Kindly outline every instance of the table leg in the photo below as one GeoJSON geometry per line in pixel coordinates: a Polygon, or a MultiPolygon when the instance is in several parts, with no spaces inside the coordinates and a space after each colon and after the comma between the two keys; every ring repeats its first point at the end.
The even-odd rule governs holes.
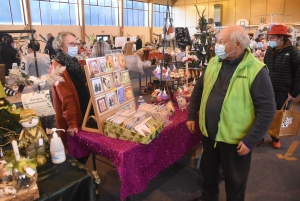
{"type": "MultiPolygon", "coordinates": [[[[99,200],[99,183],[98,185],[95,178],[92,180],[94,180],[95,192],[97,200],[98,198],[99,200]]],[[[96,162],[96,154],[92,154],[92,159],[93,167],[94,171],[97,171],[96,162]]]]}

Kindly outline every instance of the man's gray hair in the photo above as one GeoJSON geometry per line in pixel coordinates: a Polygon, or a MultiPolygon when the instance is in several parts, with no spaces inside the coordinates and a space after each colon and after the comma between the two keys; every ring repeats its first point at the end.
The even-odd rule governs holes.
{"type": "Polygon", "coordinates": [[[240,42],[241,44],[242,49],[246,49],[249,45],[250,43],[250,39],[246,31],[242,29],[237,29],[230,34],[230,38],[233,43],[240,42]]]}

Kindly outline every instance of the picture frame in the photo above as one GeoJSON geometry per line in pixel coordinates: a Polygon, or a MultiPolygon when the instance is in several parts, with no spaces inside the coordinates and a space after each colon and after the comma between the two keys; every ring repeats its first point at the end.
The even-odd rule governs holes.
{"type": "Polygon", "coordinates": [[[118,89],[117,87],[117,92],[118,100],[119,104],[121,104],[125,102],[126,101],[125,98],[125,94],[124,87],[119,87],[118,89]]]}
{"type": "Polygon", "coordinates": [[[98,64],[97,58],[88,58],[90,59],[86,59],[86,63],[89,68],[89,71],[91,75],[96,74],[98,74],[100,71],[98,64]]]}
{"type": "Polygon", "coordinates": [[[187,104],[186,97],[184,96],[178,96],[176,97],[178,105],[180,110],[183,110],[187,108],[187,104]]]}
{"type": "Polygon", "coordinates": [[[117,53],[119,64],[120,69],[123,70],[126,68],[126,62],[124,54],[119,53],[118,55],[117,53]]]}
{"type": "Polygon", "coordinates": [[[106,66],[106,58],[104,57],[98,57],[97,60],[100,72],[101,73],[108,72],[109,71],[106,66]]]}
{"type": "Polygon", "coordinates": [[[111,74],[109,74],[101,76],[101,78],[103,86],[104,91],[107,91],[112,89],[113,87],[113,82],[111,74]]]}
{"type": "Polygon", "coordinates": [[[108,110],[108,109],[105,96],[100,96],[102,97],[96,98],[96,100],[97,104],[99,113],[103,113],[104,111],[108,110]]]}
{"type": "Polygon", "coordinates": [[[106,94],[106,101],[108,108],[109,109],[114,107],[118,105],[118,100],[116,95],[116,91],[112,92],[110,92],[106,94]]]}
{"type": "Polygon", "coordinates": [[[108,70],[109,71],[113,71],[114,70],[113,63],[113,57],[112,56],[114,55],[110,54],[108,54],[105,56],[106,60],[106,66],[108,70]]]}
{"type": "Polygon", "coordinates": [[[134,98],[133,92],[131,86],[126,87],[124,88],[125,100],[128,101],[134,98]]]}
{"type": "Polygon", "coordinates": [[[114,71],[115,71],[120,69],[119,64],[118,55],[117,54],[113,54],[112,56],[113,64],[114,71]]]}
{"type": "Polygon", "coordinates": [[[117,72],[113,72],[113,76],[114,84],[115,87],[118,87],[122,85],[122,78],[121,71],[115,71],[117,72]]]}
{"type": "Polygon", "coordinates": [[[103,89],[102,81],[101,77],[93,77],[95,78],[91,78],[91,84],[93,91],[94,95],[100,94],[100,93],[104,92],[103,89]]]}
{"type": "Polygon", "coordinates": [[[128,70],[123,71],[121,72],[122,78],[122,83],[123,85],[130,84],[131,81],[130,78],[128,70]]]}

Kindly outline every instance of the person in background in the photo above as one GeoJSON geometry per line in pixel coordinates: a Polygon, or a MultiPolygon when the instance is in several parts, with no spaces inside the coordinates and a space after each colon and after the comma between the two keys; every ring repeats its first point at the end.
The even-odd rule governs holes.
{"type": "MultiPolygon", "coordinates": [[[[284,25],[273,25],[271,29],[268,33],[269,46],[268,47],[264,58],[264,62],[268,67],[275,95],[276,107],[279,111],[283,106],[286,100],[292,101],[299,95],[300,91],[300,50],[293,46],[292,45],[289,39],[292,36],[287,33],[287,27],[284,25]]],[[[279,149],[281,145],[279,139],[272,136],[272,147],[279,149]]]]}
{"type": "Polygon", "coordinates": [[[52,45],[54,38],[52,34],[51,33],[47,33],[49,34],[46,34],[46,38],[47,42],[45,47],[44,49],[44,53],[49,55],[50,61],[55,57],[55,53],[56,54],[54,49],[52,45]]]}
{"type": "Polygon", "coordinates": [[[2,64],[1,53],[1,51],[2,47],[6,45],[6,40],[8,37],[9,36],[5,36],[3,37],[2,38],[2,42],[0,44],[0,64],[2,64]]]}
{"type": "Polygon", "coordinates": [[[142,41],[138,35],[136,38],[135,46],[136,44],[136,50],[138,50],[142,48],[142,41]]]}
{"type": "Polygon", "coordinates": [[[199,110],[199,123],[202,134],[203,153],[201,159],[200,167],[203,177],[203,186],[202,197],[193,200],[210,201],[219,200],[219,167],[222,167],[225,179],[226,193],[226,200],[231,201],[243,201],[245,197],[246,186],[250,169],[252,152],[251,151],[257,142],[264,137],[273,118],[275,111],[275,106],[274,95],[268,71],[264,63],[255,58],[251,52],[249,46],[250,40],[245,30],[240,26],[228,26],[222,30],[218,38],[215,48],[216,56],[210,60],[205,72],[199,79],[194,88],[190,101],[186,125],[191,133],[195,132],[196,117],[199,110]]]}
{"type": "MultiPolygon", "coordinates": [[[[126,42],[122,45],[122,49],[124,53],[125,51],[125,47],[126,43],[133,43],[131,42],[129,37],[127,37],[126,42]]],[[[136,44],[134,43],[132,48],[132,52],[135,52],[136,50],[136,44]]]]}
{"type": "Polygon", "coordinates": [[[98,42],[93,45],[92,53],[91,54],[91,58],[100,57],[102,57],[106,55],[104,54],[109,54],[111,49],[110,45],[106,42],[103,41],[103,38],[100,38],[98,42]]]}
{"type": "MultiPolygon", "coordinates": [[[[84,70],[80,65],[76,58],[78,51],[77,43],[75,34],[71,32],[66,31],[58,33],[58,34],[53,42],[53,46],[57,53],[55,58],[50,68],[50,73],[56,67],[61,67],[65,66],[66,70],[60,75],[64,78],[64,82],[60,82],[57,86],[52,86],[52,92],[54,105],[54,109],[56,112],[55,118],[56,117],[57,128],[63,129],[67,132],[60,132],[60,137],[61,137],[65,147],[70,150],[79,149],[76,147],[70,147],[70,141],[67,145],[67,134],[71,136],[68,140],[74,140],[72,137],[78,132],[78,128],[82,125],[83,117],[85,115],[90,96],[87,86],[87,82],[84,70]]],[[[84,164],[89,156],[83,156],[82,158],[76,159],[84,164]]]]}
{"type": "Polygon", "coordinates": [[[186,49],[185,51],[186,47],[183,45],[180,46],[180,51],[176,56],[177,61],[181,62],[183,58],[184,56],[185,58],[186,53],[186,49]]]}
{"type": "Polygon", "coordinates": [[[12,37],[10,37],[6,39],[6,45],[1,48],[1,61],[4,65],[5,63],[5,75],[8,76],[9,74],[9,70],[12,69],[12,65],[13,63],[17,63],[19,67],[20,63],[20,61],[19,57],[18,52],[14,47],[14,41],[12,37]]]}
{"type": "Polygon", "coordinates": [[[36,56],[38,67],[38,72],[39,76],[37,76],[37,74],[35,64],[34,53],[32,40],[27,46],[27,55],[22,58],[21,62],[21,66],[20,68],[21,72],[23,72],[30,75],[31,76],[40,77],[49,73],[49,69],[51,64],[50,61],[49,55],[45,54],[39,52],[40,48],[40,44],[38,41],[34,41],[34,47],[36,52],[36,56]]]}
{"type": "Polygon", "coordinates": [[[153,38],[152,43],[154,47],[157,43],[157,39],[155,38],[153,38]]]}
{"type": "Polygon", "coordinates": [[[78,50],[79,55],[80,54],[85,51],[87,50],[86,43],[87,42],[83,42],[79,45],[78,50]]]}
{"type": "MultiPolygon", "coordinates": [[[[97,39],[94,39],[93,42],[93,44],[91,44],[90,49],[93,49],[93,46],[97,43],[97,39]]],[[[102,38],[102,40],[103,40],[103,39],[102,38]]]]}

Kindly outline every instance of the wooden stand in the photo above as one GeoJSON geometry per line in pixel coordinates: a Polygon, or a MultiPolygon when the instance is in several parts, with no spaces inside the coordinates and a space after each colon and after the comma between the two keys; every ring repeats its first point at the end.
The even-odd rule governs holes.
{"type": "MultiPolygon", "coordinates": [[[[117,105],[103,112],[99,111],[97,103],[96,98],[100,97],[110,92],[114,92],[117,88],[113,86],[109,91],[106,91],[96,95],[95,97],[94,93],[93,88],[91,81],[91,77],[88,66],[84,66],[87,79],[87,81],[90,93],[90,97],[91,97],[89,101],[86,113],[83,120],[82,127],[83,130],[93,132],[99,133],[103,133],[103,122],[108,118],[112,116],[117,112],[123,109],[121,108],[125,106],[128,104],[133,104],[135,109],[135,101],[134,96],[129,100],[128,100],[121,104],[117,104],[117,105]],[[90,119],[94,119],[97,124],[97,128],[92,128],[87,126],[88,120],[90,119]],[[94,110],[94,115],[89,115],[93,112],[94,110]]],[[[112,74],[114,72],[106,72],[104,73],[96,74],[95,77],[100,77],[104,75],[112,74]]],[[[124,85],[122,85],[123,88],[131,86],[131,83],[124,85]]],[[[119,102],[118,99],[117,97],[117,102],[119,102]]],[[[113,80],[112,83],[114,83],[113,80]]]]}

